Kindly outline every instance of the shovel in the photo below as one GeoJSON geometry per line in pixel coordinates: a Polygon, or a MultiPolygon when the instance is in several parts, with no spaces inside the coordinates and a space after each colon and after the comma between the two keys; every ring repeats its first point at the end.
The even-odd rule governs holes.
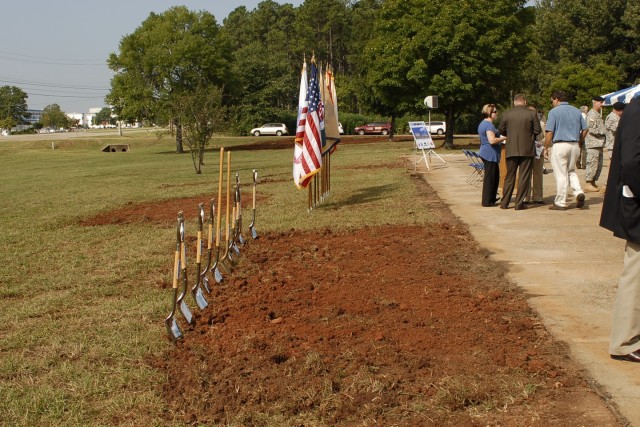
{"type": "Polygon", "coordinates": [[[178,223],[176,235],[176,247],[175,251],[172,284],[173,292],[172,305],[172,309],[165,321],[165,325],[169,336],[172,341],[175,342],[183,338],[183,335],[175,318],[175,314],[177,303],[177,293],[179,269],[180,257],[180,222],[178,219],[178,223]]]}
{"type": "Polygon", "coordinates": [[[258,235],[255,227],[256,205],[256,194],[257,176],[257,172],[254,168],[253,173],[253,187],[252,210],[252,221],[249,225],[250,232],[253,239],[258,239],[258,235]]]}
{"type": "Polygon", "coordinates": [[[203,203],[199,203],[198,208],[198,218],[197,225],[198,223],[197,238],[197,248],[196,263],[197,277],[195,285],[191,290],[194,299],[199,309],[202,310],[206,308],[208,304],[203,294],[202,289],[200,286],[201,276],[201,265],[202,243],[202,236],[204,217],[205,216],[203,203]]]}
{"type": "Polygon", "coordinates": [[[240,184],[239,180],[239,176],[240,175],[236,174],[236,200],[237,222],[237,239],[240,245],[245,245],[246,241],[242,235],[242,227],[241,192],[240,184]]]}
{"type": "MultiPolygon", "coordinates": [[[[233,208],[232,212],[233,224],[231,230],[231,235],[230,242],[231,248],[235,253],[235,254],[239,256],[240,254],[240,250],[236,242],[238,232],[237,225],[237,212],[236,205],[234,205],[233,208]]],[[[235,195],[235,190],[234,193],[235,195]]]]}
{"type": "Polygon", "coordinates": [[[208,233],[207,257],[207,261],[205,267],[200,276],[201,276],[202,284],[206,291],[210,294],[211,292],[209,285],[209,280],[207,274],[211,266],[212,256],[212,244],[213,222],[213,217],[215,208],[213,199],[211,198],[209,208],[208,233]]]}
{"type": "Polygon", "coordinates": [[[227,174],[226,197],[226,204],[225,227],[225,252],[221,260],[222,261],[228,260],[230,263],[234,262],[231,255],[231,244],[229,232],[230,212],[231,207],[230,198],[230,152],[227,152],[227,174]]]}
{"type": "Polygon", "coordinates": [[[223,282],[223,277],[219,269],[220,261],[220,235],[221,215],[222,193],[223,168],[224,152],[224,147],[220,147],[219,164],[219,169],[218,192],[218,202],[217,204],[218,208],[216,218],[215,238],[216,252],[216,258],[214,263],[210,270],[213,271],[215,281],[219,283],[223,282]]]}
{"type": "Polygon", "coordinates": [[[194,319],[192,314],[184,299],[186,295],[188,286],[187,283],[186,260],[186,250],[184,240],[185,234],[184,217],[181,211],[179,215],[180,226],[179,230],[180,242],[180,274],[182,275],[183,287],[181,294],[178,296],[177,303],[184,318],[189,325],[194,325],[194,319]]]}

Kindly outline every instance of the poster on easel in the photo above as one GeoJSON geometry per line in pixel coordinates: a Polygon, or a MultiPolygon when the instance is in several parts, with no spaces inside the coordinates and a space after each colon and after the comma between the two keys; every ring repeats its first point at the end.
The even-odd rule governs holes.
{"type": "Polygon", "coordinates": [[[414,171],[417,167],[417,165],[420,161],[424,161],[426,167],[430,170],[429,161],[432,155],[440,160],[446,166],[446,162],[434,151],[435,145],[431,136],[428,128],[424,121],[419,122],[409,122],[409,126],[414,139],[416,152],[421,151],[423,155],[414,163],[414,171]]]}
{"type": "Polygon", "coordinates": [[[435,145],[428,129],[425,122],[421,121],[422,122],[409,122],[409,126],[413,135],[416,146],[416,148],[421,149],[434,149],[435,145]]]}

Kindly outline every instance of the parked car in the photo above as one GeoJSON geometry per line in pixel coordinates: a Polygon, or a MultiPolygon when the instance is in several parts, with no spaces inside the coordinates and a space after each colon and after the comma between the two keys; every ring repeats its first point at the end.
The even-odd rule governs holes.
{"type": "MultiPolygon", "coordinates": [[[[444,135],[446,132],[446,124],[445,122],[437,121],[433,121],[431,122],[425,122],[426,127],[429,129],[429,133],[431,134],[444,135]]],[[[414,134],[413,133],[412,129],[409,129],[409,133],[414,134]]]]}
{"type": "Polygon", "coordinates": [[[438,121],[433,121],[429,122],[425,122],[431,134],[444,135],[446,132],[446,122],[438,121]]]}
{"type": "Polygon", "coordinates": [[[379,134],[386,135],[391,132],[391,123],[385,122],[373,122],[368,124],[354,128],[354,133],[359,135],[372,134],[379,134]]]}
{"type": "Polygon", "coordinates": [[[277,136],[288,135],[288,129],[286,125],[282,123],[269,123],[260,127],[251,129],[250,134],[255,136],[268,135],[275,135],[277,136]]]}
{"type": "Polygon", "coordinates": [[[343,124],[339,123],[338,124],[339,135],[340,133],[341,135],[344,134],[344,130],[342,125],[343,124]]]}

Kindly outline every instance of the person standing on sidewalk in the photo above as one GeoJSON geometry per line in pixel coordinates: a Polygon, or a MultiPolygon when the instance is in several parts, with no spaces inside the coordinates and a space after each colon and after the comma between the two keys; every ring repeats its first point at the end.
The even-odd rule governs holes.
{"type": "Polygon", "coordinates": [[[640,363],[640,98],[635,98],[627,105],[618,125],[613,151],[600,221],[600,226],[612,231],[614,236],[626,240],[623,268],[619,281],[613,315],[609,351],[612,359],[628,361],[640,363]]]}
{"type": "Polygon", "coordinates": [[[497,117],[498,112],[495,104],[485,104],[482,109],[482,114],[484,118],[480,123],[478,127],[478,132],[480,140],[480,144],[479,155],[482,159],[484,166],[484,175],[481,202],[481,206],[486,207],[495,206],[499,184],[500,177],[499,164],[501,152],[501,144],[506,138],[500,136],[493,122],[497,117]]]}
{"type": "Polygon", "coordinates": [[[507,209],[515,187],[516,173],[518,171],[518,182],[519,188],[515,203],[515,210],[521,210],[526,208],[524,201],[528,194],[531,183],[533,160],[535,153],[535,136],[541,133],[540,123],[535,112],[527,108],[527,101],[524,95],[518,93],[514,98],[514,107],[504,113],[498,129],[500,135],[506,136],[505,151],[507,170],[503,186],[503,193],[500,205],[500,209],[507,209]]]}
{"type": "Polygon", "coordinates": [[[541,133],[535,137],[535,156],[533,161],[532,170],[531,191],[526,198],[525,203],[544,204],[543,197],[543,182],[544,166],[543,145],[545,136],[544,135],[546,123],[542,112],[537,110],[534,106],[529,105],[528,108],[536,113],[536,116],[540,123],[541,133]]]}
{"type": "Polygon", "coordinates": [[[587,130],[586,122],[578,109],[568,104],[568,99],[565,91],[554,91],[551,98],[554,107],[549,113],[547,118],[544,148],[544,157],[550,159],[556,182],[556,196],[554,202],[548,209],[553,210],[567,210],[567,190],[570,185],[576,198],[578,208],[583,207],[585,198],[579,179],[575,171],[577,159],[580,154],[579,144],[585,137],[587,130]]]}
{"type": "Polygon", "coordinates": [[[619,122],[621,116],[625,107],[625,103],[617,101],[612,105],[613,109],[607,117],[605,121],[606,139],[606,146],[608,154],[609,159],[611,159],[615,135],[619,122]]]}
{"type": "Polygon", "coordinates": [[[602,170],[603,162],[603,151],[606,141],[606,132],[604,122],[601,115],[602,106],[605,99],[600,96],[594,96],[592,99],[592,108],[587,114],[586,123],[587,121],[588,131],[585,137],[585,145],[587,152],[587,156],[585,176],[586,183],[584,187],[584,192],[596,192],[599,190],[596,182],[599,178],[602,170]]]}

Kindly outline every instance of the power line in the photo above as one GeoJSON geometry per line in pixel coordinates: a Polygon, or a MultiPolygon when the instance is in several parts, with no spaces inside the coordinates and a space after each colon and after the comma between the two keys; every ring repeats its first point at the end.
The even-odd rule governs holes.
{"type": "Polygon", "coordinates": [[[32,81],[28,81],[16,79],[10,77],[0,76],[0,83],[5,83],[23,85],[29,86],[48,87],[54,88],[75,89],[85,90],[102,91],[107,91],[111,89],[105,87],[87,86],[83,86],[60,84],[48,83],[32,81]]]}
{"type": "Polygon", "coordinates": [[[85,59],[76,59],[54,58],[41,57],[11,52],[0,50],[0,54],[5,54],[0,56],[0,59],[5,59],[10,61],[51,65],[82,66],[106,66],[106,61],[98,62],[92,62],[85,59]]]}
{"type": "Polygon", "coordinates": [[[27,95],[41,96],[48,97],[70,98],[83,99],[102,99],[105,97],[95,96],[96,95],[90,96],[68,95],[50,94],[43,94],[39,93],[27,92],[27,95]]]}

